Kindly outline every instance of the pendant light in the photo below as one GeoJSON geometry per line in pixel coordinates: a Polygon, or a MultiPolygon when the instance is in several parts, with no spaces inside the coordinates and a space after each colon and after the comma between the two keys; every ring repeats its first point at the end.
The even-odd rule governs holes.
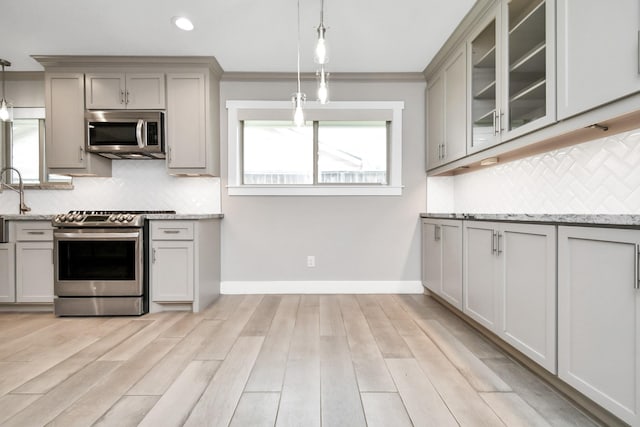
{"type": "Polygon", "coordinates": [[[304,115],[302,107],[304,102],[306,101],[306,95],[301,92],[300,62],[300,0],[298,0],[297,3],[297,92],[292,96],[292,100],[294,107],[294,124],[299,127],[304,125],[304,115]]]}
{"type": "Polygon", "coordinates": [[[314,57],[315,62],[320,65],[320,69],[316,73],[318,80],[317,99],[322,104],[326,104],[328,101],[328,78],[329,74],[325,70],[325,65],[329,59],[326,41],[326,28],[324,25],[324,0],[321,0],[320,19],[320,23],[317,28],[318,40],[316,46],[314,57]]]}
{"type": "Polygon", "coordinates": [[[5,88],[5,66],[11,66],[10,62],[4,59],[0,59],[0,64],[2,67],[2,97],[0,100],[0,120],[5,122],[9,122],[13,120],[13,107],[5,98],[6,91],[5,88]]]}

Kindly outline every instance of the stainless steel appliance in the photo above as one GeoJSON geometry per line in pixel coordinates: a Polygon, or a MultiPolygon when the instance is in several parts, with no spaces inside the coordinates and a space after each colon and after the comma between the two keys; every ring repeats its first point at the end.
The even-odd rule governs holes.
{"type": "Polygon", "coordinates": [[[164,140],[165,130],[164,112],[157,111],[112,110],[114,111],[87,111],[85,115],[87,143],[87,151],[113,159],[120,158],[140,159],[149,158],[165,158],[164,140]]]}
{"type": "Polygon", "coordinates": [[[56,215],[52,221],[54,228],[54,313],[59,316],[128,315],[140,315],[148,312],[148,223],[145,218],[145,214],[156,213],[175,213],[175,211],[72,211],[66,214],[56,215]]]}

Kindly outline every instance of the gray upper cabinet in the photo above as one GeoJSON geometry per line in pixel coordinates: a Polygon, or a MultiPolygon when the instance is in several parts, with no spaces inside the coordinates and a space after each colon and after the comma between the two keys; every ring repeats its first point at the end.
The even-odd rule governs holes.
{"type": "Polygon", "coordinates": [[[509,140],[555,122],[555,0],[514,0],[499,2],[487,14],[470,35],[467,48],[469,71],[469,131],[468,152],[472,153],[509,140]]]}
{"type": "Polygon", "coordinates": [[[45,76],[46,146],[46,156],[47,166],[50,172],[71,175],[86,175],[111,176],[111,160],[89,153],[85,152],[84,91],[84,77],[82,73],[52,73],[46,72],[45,76]]]}
{"type": "Polygon", "coordinates": [[[86,109],[165,109],[165,82],[163,73],[89,73],[85,75],[86,93],[86,109]]]}
{"type": "Polygon", "coordinates": [[[169,173],[179,175],[219,175],[219,138],[218,125],[219,121],[218,96],[218,82],[217,77],[207,70],[193,72],[167,73],[167,165],[169,173]]]}
{"type": "Polygon", "coordinates": [[[615,4],[598,0],[557,0],[558,50],[558,119],[564,119],[640,91],[639,54],[640,0],[616,0],[615,4]]]}
{"type": "Polygon", "coordinates": [[[442,71],[435,75],[429,84],[427,95],[427,129],[428,147],[427,170],[440,165],[462,158],[466,155],[466,108],[466,62],[465,45],[456,50],[451,57],[443,67],[442,71]]]}

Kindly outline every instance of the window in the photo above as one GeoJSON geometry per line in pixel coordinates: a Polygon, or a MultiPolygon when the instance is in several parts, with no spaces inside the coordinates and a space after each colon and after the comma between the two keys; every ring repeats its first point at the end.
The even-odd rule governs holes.
{"type": "MultiPolygon", "coordinates": [[[[5,123],[6,144],[2,148],[4,161],[1,167],[8,166],[13,167],[19,170],[25,186],[40,187],[67,185],[71,183],[70,177],[46,173],[44,146],[45,129],[44,108],[14,108],[14,120],[10,123],[5,123]]],[[[17,183],[18,177],[14,172],[5,176],[13,183],[17,183]]]]}
{"type": "Polygon", "coordinates": [[[314,105],[310,103],[305,107],[306,126],[297,127],[292,124],[290,103],[275,101],[228,101],[229,119],[229,181],[228,190],[230,195],[401,195],[401,118],[402,102],[336,102],[325,105],[314,105]]]}

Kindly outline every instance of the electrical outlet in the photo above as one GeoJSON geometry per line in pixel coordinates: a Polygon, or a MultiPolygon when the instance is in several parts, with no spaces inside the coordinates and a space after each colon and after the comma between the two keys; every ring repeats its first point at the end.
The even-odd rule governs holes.
{"type": "Polygon", "coordinates": [[[315,267],[315,256],[311,255],[307,256],[307,267],[315,267]]]}

